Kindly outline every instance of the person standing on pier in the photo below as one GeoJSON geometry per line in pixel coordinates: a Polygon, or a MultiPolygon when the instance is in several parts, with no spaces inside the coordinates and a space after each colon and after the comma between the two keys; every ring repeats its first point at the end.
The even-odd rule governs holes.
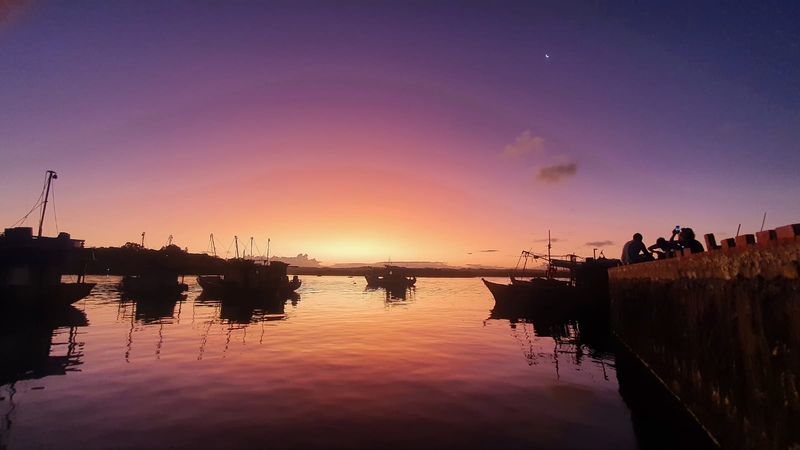
{"type": "Polygon", "coordinates": [[[621,259],[624,265],[642,262],[651,261],[655,260],[652,255],[643,242],[643,236],[639,233],[635,233],[632,240],[626,243],[623,248],[621,259]]]}

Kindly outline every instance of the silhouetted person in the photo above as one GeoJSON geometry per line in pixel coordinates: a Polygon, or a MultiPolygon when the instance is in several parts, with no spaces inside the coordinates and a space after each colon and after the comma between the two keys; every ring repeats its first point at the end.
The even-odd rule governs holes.
{"type": "Polygon", "coordinates": [[[623,264],[631,264],[648,261],[653,261],[654,259],[643,242],[643,236],[639,233],[635,233],[632,240],[626,243],[623,248],[621,260],[623,264]]]}
{"type": "Polygon", "coordinates": [[[695,234],[691,228],[684,228],[679,231],[674,230],[670,241],[673,241],[676,235],[678,235],[678,240],[677,244],[682,248],[685,249],[687,248],[691,250],[691,253],[699,253],[704,252],[704,248],[702,244],[695,238],[695,234]]]}
{"type": "Polygon", "coordinates": [[[656,255],[658,259],[664,259],[674,257],[674,251],[680,249],[677,242],[671,241],[667,241],[664,237],[659,237],[654,245],[649,246],[647,249],[652,252],[656,255]]]}

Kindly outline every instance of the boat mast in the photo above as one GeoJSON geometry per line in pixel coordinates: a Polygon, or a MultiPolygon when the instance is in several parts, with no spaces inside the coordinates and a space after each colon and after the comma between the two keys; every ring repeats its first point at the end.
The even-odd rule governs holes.
{"type": "Polygon", "coordinates": [[[214,239],[213,233],[211,233],[210,236],[210,245],[211,251],[214,257],[218,256],[217,255],[214,239]]]}
{"type": "Polygon", "coordinates": [[[549,229],[548,232],[548,265],[547,278],[551,278],[552,276],[552,269],[551,248],[551,233],[549,229]]]}
{"type": "Polygon", "coordinates": [[[267,248],[266,255],[267,263],[269,263],[269,258],[270,242],[270,238],[268,238],[267,248]]]}
{"type": "Polygon", "coordinates": [[[43,224],[45,216],[46,208],[48,201],[49,193],[51,185],[52,180],[57,178],[56,172],[51,170],[46,171],[47,176],[46,187],[46,191],[42,206],[42,211],[39,224],[37,237],[40,238],[42,237],[43,224]]]}
{"type": "Polygon", "coordinates": [[[236,256],[236,258],[239,258],[238,238],[238,236],[234,236],[235,240],[236,256]]]}
{"type": "Polygon", "coordinates": [[[144,248],[145,232],[142,232],[141,235],[141,247],[144,248]]]}
{"type": "Polygon", "coordinates": [[[251,259],[253,259],[253,254],[254,256],[253,249],[253,238],[251,235],[250,242],[250,251],[251,259]]]}

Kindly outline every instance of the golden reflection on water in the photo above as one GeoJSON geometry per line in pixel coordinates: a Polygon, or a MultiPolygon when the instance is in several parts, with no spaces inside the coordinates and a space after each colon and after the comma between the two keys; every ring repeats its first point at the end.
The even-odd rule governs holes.
{"type": "Polygon", "coordinates": [[[203,298],[193,279],[186,297],[156,302],[119,297],[116,278],[97,277],[98,286],[90,297],[76,304],[71,317],[4,335],[3,361],[8,363],[2,373],[2,445],[11,448],[49,447],[70,448],[215,447],[346,448],[363,447],[416,448],[579,447],[632,448],[636,446],[627,408],[619,396],[612,354],[580,341],[577,324],[538,325],[534,322],[490,312],[494,302],[478,279],[420,279],[416,289],[403,296],[388,295],[384,290],[367,290],[362,278],[334,277],[306,277],[298,296],[281,305],[244,305],[203,298]],[[10,341],[20,351],[8,351],[10,341]]]}

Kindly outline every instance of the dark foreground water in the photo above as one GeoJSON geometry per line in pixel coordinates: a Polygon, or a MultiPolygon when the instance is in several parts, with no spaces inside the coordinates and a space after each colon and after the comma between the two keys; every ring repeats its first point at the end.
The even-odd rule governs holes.
{"type": "Polygon", "coordinates": [[[542,323],[536,319],[492,312],[494,301],[478,279],[419,279],[417,288],[404,299],[388,297],[383,290],[368,291],[362,278],[306,277],[298,298],[267,310],[203,299],[192,278],[187,298],[175,301],[145,301],[122,298],[116,288],[119,278],[97,277],[95,292],[68,312],[51,318],[4,318],[0,339],[0,448],[488,448],[597,448],[698,447],[707,445],[694,427],[632,361],[617,353],[604,328],[585,323],[542,323]]]}

